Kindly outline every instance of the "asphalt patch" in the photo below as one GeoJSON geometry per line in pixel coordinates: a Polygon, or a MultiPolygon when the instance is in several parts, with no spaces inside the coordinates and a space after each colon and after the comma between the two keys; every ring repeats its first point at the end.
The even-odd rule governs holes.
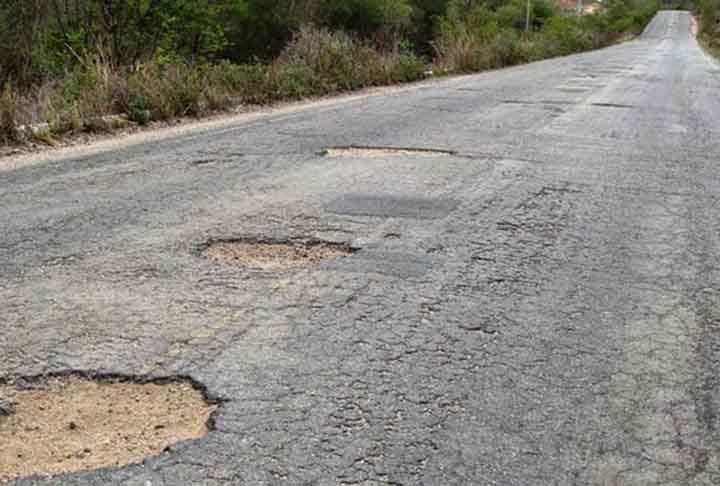
{"type": "Polygon", "coordinates": [[[458,202],[452,199],[413,197],[403,197],[375,194],[348,194],[337,198],[326,205],[326,210],[333,213],[346,215],[427,219],[435,219],[445,217],[458,207],[458,202]]]}
{"type": "Polygon", "coordinates": [[[366,274],[373,273],[389,277],[401,279],[416,279],[424,277],[433,267],[433,259],[426,255],[399,252],[376,250],[367,250],[359,253],[351,261],[343,262],[335,267],[331,265],[331,267],[341,271],[366,274]]]}
{"type": "Polygon", "coordinates": [[[50,476],[109,467],[118,467],[140,463],[147,458],[161,454],[178,442],[199,438],[208,433],[211,416],[216,407],[194,383],[184,380],[157,382],[135,382],[124,378],[95,380],[77,376],[69,376],[22,382],[22,386],[0,383],[0,395],[6,403],[12,403],[12,413],[0,416],[0,482],[33,476],[50,476]]]}
{"type": "Polygon", "coordinates": [[[213,241],[206,245],[203,254],[212,261],[253,269],[269,271],[276,271],[318,264],[324,261],[347,257],[357,250],[345,244],[316,240],[295,240],[285,241],[244,239],[213,241]]]}

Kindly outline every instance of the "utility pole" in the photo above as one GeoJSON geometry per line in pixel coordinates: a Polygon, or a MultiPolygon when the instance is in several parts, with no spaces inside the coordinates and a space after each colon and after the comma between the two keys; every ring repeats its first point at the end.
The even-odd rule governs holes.
{"type": "Polygon", "coordinates": [[[527,34],[530,30],[530,18],[531,4],[531,0],[527,0],[526,12],[526,16],[525,31],[527,34]]]}

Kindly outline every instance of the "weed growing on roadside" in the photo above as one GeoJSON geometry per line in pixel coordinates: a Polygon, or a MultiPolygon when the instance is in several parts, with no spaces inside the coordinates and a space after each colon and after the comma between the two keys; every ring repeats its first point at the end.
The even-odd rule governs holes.
{"type": "Polygon", "coordinates": [[[7,144],[18,143],[21,139],[21,135],[18,129],[18,123],[20,107],[20,100],[18,95],[9,83],[6,83],[0,94],[0,143],[7,144]]]}

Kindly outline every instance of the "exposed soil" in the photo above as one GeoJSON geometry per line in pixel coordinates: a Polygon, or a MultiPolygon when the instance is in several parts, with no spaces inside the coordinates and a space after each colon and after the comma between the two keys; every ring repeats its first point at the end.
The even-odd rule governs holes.
{"type": "Polygon", "coordinates": [[[207,402],[203,394],[187,382],[157,383],[101,382],[71,377],[51,379],[39,384],[20,388],[0,384],[0,397],[13,404],[13,413],[0,418],[0,482],[36,475],[45,476],[109,467],[116,467],[142,462],[145,458],[162,453],[171,445],[182,441],[201,437],[208,432],[208,421],[215,407],[207,402]]]}
{"type": "Polygon", "coordinates": [[[261,242],[247,241],[222,241],[211,244],[205,251],[205,255],[213,261],[250,268],[273,271],[299,267],[316,264],[322,261],[334,259],[352,254],[353,250],[343,245],[322,242],[309,244],[302,243],[261,242]]]}

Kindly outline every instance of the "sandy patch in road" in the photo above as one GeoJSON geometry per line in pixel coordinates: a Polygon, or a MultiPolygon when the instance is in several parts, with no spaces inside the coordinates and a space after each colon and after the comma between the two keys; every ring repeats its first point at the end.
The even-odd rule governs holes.
{"type": "Polygon", "coordinates": [[[319,263],[325,260],[330,260],[350,255],[352,251],[344,246],[324,243],[309,244],[266,243],[260,242],[229,241],[214,243],[205,250],[205,255],[213,261],[255,269],[272,271],[300,267],[319,263]]]}
{"type": "Polygon", "coordinates": [[[208,421],[215,407],[206,401],[202,393],[187,382],[161,383],[100,382],[73,377],[52,379],[40,384],[21,388],[0,384],[0,397],[13,404],[14,412],[0,417],[0,482],[34,475],[48,476],[107,467],[116,467],[142,462],[145,458],[162,453],[168,446],[182,441],[201,437],[208,432],[208,421]]]}

